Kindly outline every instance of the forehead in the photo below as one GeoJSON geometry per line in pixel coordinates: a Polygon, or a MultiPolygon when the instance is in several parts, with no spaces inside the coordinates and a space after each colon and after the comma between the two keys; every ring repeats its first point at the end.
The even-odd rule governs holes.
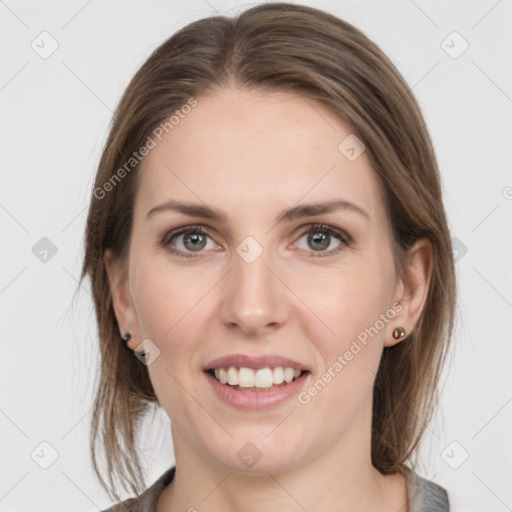
{"type": "Polygon", "coordinates": [[[339,144],[353,136],[349,128],[332,116],[324,106],[313,100],[288,92],[263,93],[232,88],[219,90],[197,99],[197,105],[166,133],[144,160],[138,194],[137,208],[147,211],[156,204],[178,197],[183,200],[200,201],[226,209],[230,206],[246,209],[252,205],[280,209],[300,201],[313,202],[330,199],[345,198],[362,204],[371,217],[382,215],[383,203],[377,180],[364,152],[355,160],[348,159],[339,144]]]}

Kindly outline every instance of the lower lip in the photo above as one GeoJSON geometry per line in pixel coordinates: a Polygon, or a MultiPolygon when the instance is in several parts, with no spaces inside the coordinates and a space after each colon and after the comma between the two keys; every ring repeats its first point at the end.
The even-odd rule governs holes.
{"type": "Polygon", "coordinates": [[[267,391],[242,391],[235,389],[227,384],[223,384],[214,377],[209,372],[204,372],[206,377],[214,391],[221,400],[234,407],[242,409],[263,409],[278,405],[298,394],[300,390],[304,385],[309,373],[304,373],[298,378],[288,384],[279,386],[267,391]]]}

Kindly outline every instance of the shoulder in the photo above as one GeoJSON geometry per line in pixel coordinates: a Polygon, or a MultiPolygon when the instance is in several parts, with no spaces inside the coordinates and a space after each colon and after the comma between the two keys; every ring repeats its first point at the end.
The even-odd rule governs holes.
{"type": "Polygon", "coordinates": [[[151,486],[138,496],[118,503],[109,508],[102,511],[103,512],[154,512],[155,510],[158,499],[164,488],[171,482],[174,477],[175,471],[175,467],[172,467],[159,477],[151,486]]]}
{"type": "Polygon", "coordinates": [[[444,488],[433,482],[421,477],[412,470],[407,477],[410,508],[410,512],[449,512],[450,508],[448,494],[444,488]]]}

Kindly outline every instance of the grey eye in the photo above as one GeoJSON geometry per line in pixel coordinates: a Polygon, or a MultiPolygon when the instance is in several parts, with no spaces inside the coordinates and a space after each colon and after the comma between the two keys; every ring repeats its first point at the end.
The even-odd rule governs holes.
{"type": "Polygon", "coordinates": [[[328,248],[330,243],[331,239],[330,235],[324,233],[319,232],[313,233],[308,234],[307,241],[310,246],[313,250],[324,250],[328,248]]]}
{"type": "Polygon", "coordinates": [[[183,242],[185,247],[189,250],[195,251],[200,250],[204,248],[206,244],[206,236],[202,234],[198,233],[188,233],[183,235],[183,242]]]}
{"type": "Polygon", "coordinates": [[[314,228],[303,234],[300,238],[297,244],[298,247],[307,251],[322,252],[327,252],[335,249],[339,246],[343,244],[343,240],[338,235],[329,233],[328,230],[324,229],[314,228]],[[305,243],[301,242],[305,239],[305,243]]]}
{"type": "Polygon", "coordinates": [[[174,235],[167,240],[166,244],[170,244],[178,250],[184,252],[199,252],[205,249],[213,248],[215,245],[208,234],[192,230],[188,230],[174,235]],[[207,245],[209,241],[211,245],[207,245]]]}

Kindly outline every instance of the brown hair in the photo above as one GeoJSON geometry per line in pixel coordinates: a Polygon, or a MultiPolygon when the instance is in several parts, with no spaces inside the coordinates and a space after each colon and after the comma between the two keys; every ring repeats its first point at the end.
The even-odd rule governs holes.
{"type": "Polygon", "coordinates": [[[105,250],[109,248],[115,256],[126,262],[139,164],[125,167],[136,150],[146,144],[156,127],[193,98],[198,98],[212,88],[230,85],[266,91],[285,90],[321,103],[365,143],[367,156],[382,185],[393,233],[395,254],[401,254],[422,236],[431,241],[434,255],[433,268],[427,300],[418,325],[407,341],[385,348],[375,383],[371,447],[373,465],[384,474],[405,473],[438,400],[438,382],[452,333],[455,298],[455,281],[451,242],[442,200],[438,167],[431,140],[417,102],[404,79],[379,47],[352,25],[320,10],[295,4],[275,3],[256,6],[232,18],[217,16],[193,22],[180,30],[155,50],[131,80],[117,108],[99,164],[87,220],[84,263],[81,277],[90,276],[100,340],[101,368],[94,406],[90,444],[94,470],[110,496],[118,500],[116,477],[124,488],[138,494],[145,486],[137,446],[137,433],[144,416],[157,401],[147,370],[121,343],[104,262],[105,250]],[[108,482],[102,478],[95,447],[100,439],[106,460],[108,482]]]}

